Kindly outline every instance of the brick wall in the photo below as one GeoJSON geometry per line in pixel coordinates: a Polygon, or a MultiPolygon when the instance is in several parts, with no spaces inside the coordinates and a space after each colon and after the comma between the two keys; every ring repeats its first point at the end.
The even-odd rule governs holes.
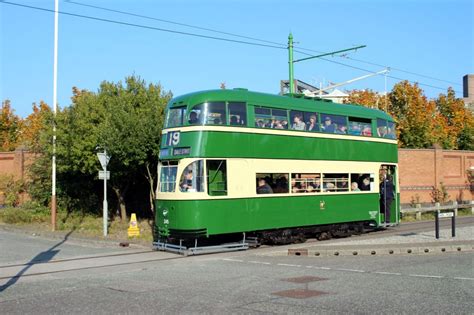
{"type": "Polygon", "coordinates": [[[472,200],[474,192],[469,182],[467,171],[471,168],[474,170],[474,151],[466,151],[444,150],[440,148],[432,149],[399,149],[399,168],[401,192],[401,203],[408,203],[418,195],[421,202],[431,202],[432,198],[430,194],[433,190],[433,186],[439,186],[441,182],[447,189],[451,200],[472,200]]]}
{"type": "MultiPolygon", "coordinates": [[[[13,152],[0,152],[0,175],[5,175],[12,176],[16,180],[25,180],[28,175],[28,167],[34,159],[34,155],[26,150],[20,148],[13,152]]],[[[25,193],[20,196],[20,203],[29,199],[25,193]]],[[[0,204],[3,204],[4,200],[4,195],[2,191],[0,191],[0,204]]]]}

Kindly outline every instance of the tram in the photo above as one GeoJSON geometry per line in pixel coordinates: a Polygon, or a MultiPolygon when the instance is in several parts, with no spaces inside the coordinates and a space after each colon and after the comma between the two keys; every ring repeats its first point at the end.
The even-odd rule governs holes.
{"type": "Polygon", "coordinates": [[[240,234],[252,235],[269,243],[286,243],[297,240],[301,241],[310,235],[320,239],[360,231],[367,227],[377,228],[399,223],[398,154],[394,120],[385,112],[356,105],[338,104],[322,99],[307,98],[301,95],[281,96],[248,91],[246,89],[200,91],[171,99],[167,107],[159,159],[159,180],[155,202],[157,239],[160,244],[188,241],[196,242],[217,236],[240,234]],[[387,177],[393,188],[390,196],[382,196],[393,201],[382,209],[380,182],[387,177]]]}

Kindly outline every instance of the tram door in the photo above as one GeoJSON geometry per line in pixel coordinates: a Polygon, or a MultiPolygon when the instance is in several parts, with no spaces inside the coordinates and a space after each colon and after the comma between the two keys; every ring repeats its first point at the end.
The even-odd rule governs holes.
{"type": "Polygon", "coordinates": [[[392,165],[381,165],[379,174],[380,176],[380,185],[379,189],[380,195],[380,203],[381,223],[387,225],[387,224],[398,223],[398,215],[397,180],[396,166],[392,165]]]}

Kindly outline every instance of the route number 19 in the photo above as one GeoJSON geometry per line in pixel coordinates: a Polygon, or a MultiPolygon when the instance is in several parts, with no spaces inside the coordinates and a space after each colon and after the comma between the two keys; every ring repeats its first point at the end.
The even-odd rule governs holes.
{"type": "Polygon", "coordinates": [[[180,140],[180,132],[178,131],[174,131],[176,132],[170,132],[168,133],[167,144],[169,146],[175,146],[179,144],[180,140]]]}

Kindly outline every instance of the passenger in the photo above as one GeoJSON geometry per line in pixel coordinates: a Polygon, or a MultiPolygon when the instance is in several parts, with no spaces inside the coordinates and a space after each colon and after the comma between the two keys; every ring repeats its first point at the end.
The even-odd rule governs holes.
{"type": "Polygon", "coordinates": [[[308,184],[306,190],[307,193],[310,193],[315,192],[315,188],[312,184],[308,184]]]}
{"type": "Polygon", "coordinates": [[[360,186],[360,190],[363,191],[368,191],[372,190],[370,188],[370,181],[369,177],[365,177],[364,179],[363,177],[362,184],[360,186]]]}
{"type": "Polygon", "coordinates": [[[190,114],[189,124],[197,124],[199,123],[198,114],[194,111],[193,110],[190,114]]]}
{"type": "Polygon", "coordinates": [[[262,121],[264,120],[259,119],[256,123],[256,127],[260,128],[264,128],[265,126],[264,122],[262,121]]]}
{"type": "Polygon", "coordinates": [[[213,124],[219,125],[220,123],[221,125],[221,121],[220,118],[216,118],[213,120],[213,124]]]}
{"type": "Polygon", "coordinates": [[[278,121],[274,127],[274,129],[284,129],[284,128],[281,122],[278,121]]]}
{"type": "Polygon", "coordinates": [[[319,128],[316,122],[317,120],[316,115],[311,115],[308,123],[307,130],[312,132],[319,131],[319,128]]]}
{"type": "Polygon", "coordinates": [[[352,182],[351,185],[351,191],[360,191],[360,189],[358,187],[358,183],[356,182],[352,182]]]}
{"type": "Polygon", "coordinates": [[[344,125],[340,125],[335,131],[336,134],[347,134],[347,127],[344,125]]]}
{"type": "Polygon", "coordinates": [[[272,188],[266,183],[265,179],[261,178],[258,181],[257,194],[272,194],[273,192],[272,188]]]}
{"type": "Polygon", "coordinates": [[[233,116],[230,117],[230,125],[240,125],[238,117],[233,115],[233,116]]]}
{"type": "Polygon", "coordinates": [[[343,177],[337,184],[337,189],[341,191],[348,191],[348,179],[343,177]]]}
{"type": "Polygon", "coordinates": [[[380,212],[385,215],[385,223],[390,223],[390,219],[391,211],[390,206],[394,199],[394,193],[395,189],[394,187],[392,178],[389,176],[387,176],[387,170],[383,169],[382,172],[382,179],[380,185],[380,212]]]}
{"type": "Polygon", "coordinates": [[[332,182],[328,182],[324,184],[324,191],[332,192],[335,191],[335,184],[332,182]]]}
{"type": "Polygon", "coordinates": [[[348,132],[352,135],[361,135],[361,126],[356,122],[351,122],[350,131],[348,132]]]}
{"type": "Polygon", "coordinates": [[[180,190],[183,192],[191,192],[194,190],[193,183],[193,174],[192,170],[190,170],[185,174],[184,179],[180,185],[180,190]]]}
{"type": "Polygon", "coordinates": [[[288,121],[286,120],[282,120],[281,123],[283,127],[283,129],[288,129],[288,121]]]}
{"type": "Polygon", "coordinates": [[[274,190],[272,191],[275,193],[288,193],[288,181],[286,177],[282,176],[276,180],[276,186],[274,190]]]}
{"type": "Polygon", "coordinates": [[[322,130],[327,133],[334,133],[335,131],[335,125],[332,123],[331,118],[327,116],[328,117],[325,117],[324,125],[322,126],[322,130]]]}
{"type": "Polygon", "coordinates": [[[372,136],[372,131],[370,126],[365,126],[362,131],[361,134],[363,136],[372,136]]]}
{"type": "Polygon", "coordinates": [[[292,126],[292,129],[295,130],[300,130],[304,131],[306,127],[305,123],[302,120],[302,116],[299,114],[298,114],[294,116],[294,122],[292,126]]]}

